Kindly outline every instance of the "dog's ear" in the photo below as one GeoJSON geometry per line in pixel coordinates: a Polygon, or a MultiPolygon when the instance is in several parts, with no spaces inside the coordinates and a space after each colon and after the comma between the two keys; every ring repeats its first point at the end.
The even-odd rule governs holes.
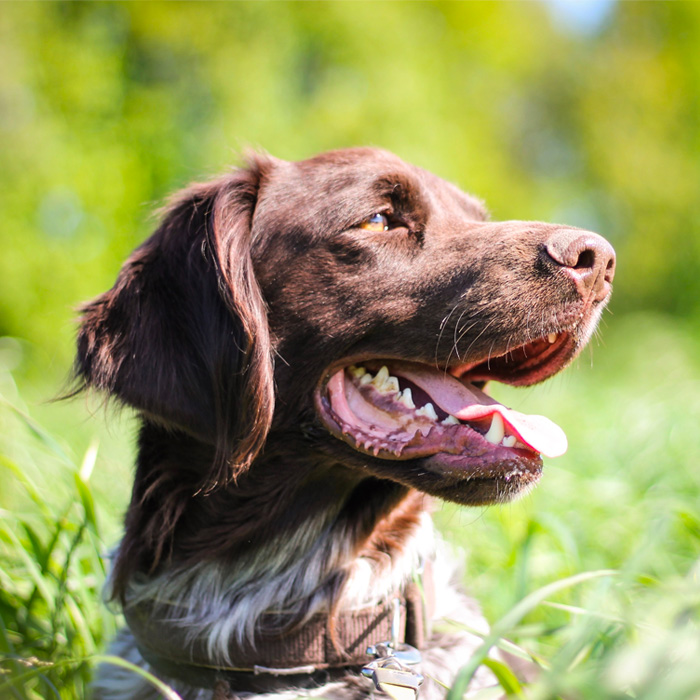
{"type": "Polygon", "coordinates": [[[176,197],[167,210],[160,228],[125,261],[113,288],[82,308],[75,373],[80,388],[95,387],[139,410],[146,419],[184,431],[216,447],[216,458],[210,474],[203,475],[202,486],[209,489],[239,475],[252,462],[264,443],[272,418],[274,398],[272,352],[264,299],[255,278],[251,256],[251,224],[266,160],[252,158],[248,166],[212,182],[192,186],[176,197]]]}

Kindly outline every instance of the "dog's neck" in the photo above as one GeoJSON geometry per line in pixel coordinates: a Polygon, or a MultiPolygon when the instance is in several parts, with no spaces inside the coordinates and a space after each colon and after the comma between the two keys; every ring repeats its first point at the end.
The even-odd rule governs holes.
{"type": "MultiPolygon", "coordinates": [[[[402,587],[433,550],[433,533],[425,496],[395,483],[352,474],[339,465],[280,463],[273,452],[245,480],[205,496],[188,496],[177,529],[178,550],[163,558],[157,570],[149,572],[142,566],[131,572],[120,591],[126,605],[145,601],[152,605],[165,604],[176,625],[185,627],[190,635],[211,640],[212,656],[225,663],[230,640],[251,641],[259,630],[259,620],[265,612],[282,612],[300,621],[317,612],[357,607],[382,601],[402,587]]],[[[158,483],[168,485],[164,492],[172,496],[172,485],[165,465],[158,469],[142,453],[125,538],[118,558],[132,557],[143,560],[152,528],[174,516],[181,505],[157,501],[158,483]],[[150,480],[138,481],[148,467],[150,480]]],[[[178,464],[182,464],[182,446],[177,446],[178,464]]],[[[158,455],[160,460],[167,459],[167,451],[158,455]]]]}

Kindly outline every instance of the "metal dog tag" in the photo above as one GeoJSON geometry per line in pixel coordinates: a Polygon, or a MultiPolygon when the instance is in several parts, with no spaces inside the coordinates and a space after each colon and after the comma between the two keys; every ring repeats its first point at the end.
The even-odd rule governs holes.
{"type": "Polygon", "coordinates": [[[379,667],[373,669],[372,678],[375,685],[378,689],[384,690],[383,686],[388,685],[399,686],[412,689],[416,692],[424,680],[421,676],[410,671],[385,667],[379,667]]]}
{"type": "Polygon", "coordinates": [[[376,659],[365,666],[361,672],[364,677],[371,679],[377,689],[389,695],[395,700],[417,700],[418,690],[424,679],[421,674],[403,665],[394,655],[376,659]]]}
{"type": "Polygon", "coordinates": [[[363,676],[371,679],[377,689],[387,694],[395,700],[416,700],[419,686],[423,683],[423,677],[415,672],[402,668],[398,665],[390,664],[379,665],[369,665],[362,670],[363,676]]]}
{"type": "Polygon", "coordinates": [[[418,650],[407,644],[403,644],[398,641],[399,632],[400,612],[399,602],[396,598],[393,602],[392,637],[391,642],[381,642],[368,648],[367,654],[376,658],[364,666],[361,671],[362,675],[372,681],[377,689],[387,694],[394,700],[417,700],[418,690],[424,679],[422,675],[416,671],[409,668],[406,664],[415,665],[420,662],[421,656],[418,650]]]}

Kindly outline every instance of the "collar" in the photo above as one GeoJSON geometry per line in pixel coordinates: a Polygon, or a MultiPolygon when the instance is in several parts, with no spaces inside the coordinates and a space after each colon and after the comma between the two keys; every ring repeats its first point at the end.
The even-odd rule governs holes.
{"type": "MultiPolygon", "coordinates": [[[[156,617],[153,602],[141,602],[125,606],[124,615],[142,656],[156,672],[197,687],[213,688],[223,680],[236,692],[278,692],[287,688],[308,688],[339,679],[352,670],[357,670],[368,662],[367,648],[391,640],[397,630],[392,630],[393,606],[391,600],[382,604],[342,611],[331,618],[328,613],[315,614],[301,624],[293,625],[291,619],[279,614],[264,614],[259,628],[282,630],[258,635],[253,644],[242,645],[232,638],[228,646],[229,664],[214,663],[207,651],[207,639],[202,637],[192,639],[186,630],[173,623],[178,617],[178,607],[159,604],[156,617]]],[[[400,607],[398,636],[400,641],[422,649],[429,634],[429,624],[434,604],[431,569],[428,565],[416,581],[408,583],[396,596],[400,607]]]]}

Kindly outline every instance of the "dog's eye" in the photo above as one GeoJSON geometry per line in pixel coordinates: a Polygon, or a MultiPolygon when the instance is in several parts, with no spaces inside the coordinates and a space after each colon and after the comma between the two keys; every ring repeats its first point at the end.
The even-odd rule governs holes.
{"type": "Polygon", "coordinates": [[[389,230],[389,222],[386,215],[379,213],[375,213],[360,224],[360,228],[373,232],[381,232],[389,230]]]}

